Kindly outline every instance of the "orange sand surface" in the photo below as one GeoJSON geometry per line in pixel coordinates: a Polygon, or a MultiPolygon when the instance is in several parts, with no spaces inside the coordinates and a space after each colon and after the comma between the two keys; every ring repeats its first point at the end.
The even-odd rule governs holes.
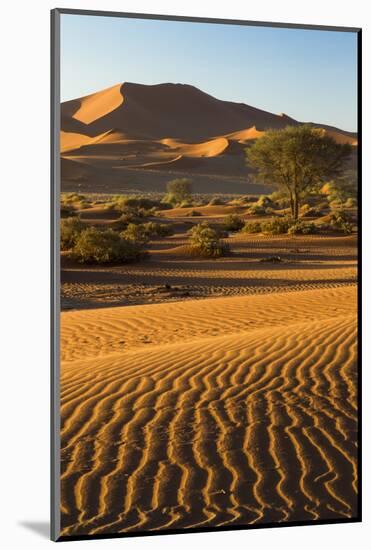
{"type": "Polygon", "coordinates": [[[356,285],[340,287],[168,303],[64,312],[61,316],[61,343],[62,531],[64,535],[93,534],[174,528],[198,527],[351,517],[356,514],[356,387],[356,285]]]}

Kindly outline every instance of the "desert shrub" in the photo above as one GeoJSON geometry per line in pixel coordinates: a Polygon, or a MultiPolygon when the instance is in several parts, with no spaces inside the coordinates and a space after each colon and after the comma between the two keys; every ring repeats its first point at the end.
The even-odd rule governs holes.
{"type": "Polygon", "coordinates": [[[307,203],[306,203],[301,206],[300,211],[302,215],[311,210],[311,206],[307,203]]]}
{"type": "Polygon", "coordinates": [[[329,201],[329,206],[331,210],[334,210],[338,208],[342,207],[342,202],[340,200],[336,199],[337,200],[333,200],[329,201]]]}
{"type": "Polygon", "coordinates": [[[129,224],[142,224],[145,218],[137,212],[134,212],[129,210],[121,215],[119,219],[115,220],[113,223],[113,227],[117,230],[122,231],[126,229],[129,224]]]}
{"type": "Polygon", "coordinates": [[[242,229],[245,223],[243,219],[237,215],[233,214],[232,214],[225,217],[222,225],[225,230],[230,231],[238,231],[242,229]]]}
{"type": "Polygon", "coordinates": [[[282,234],[286,234],[292,222],[289,218],[277,218],[272,220],[266,221],[261,223],[261,229],[264,234],[275,235],[282,234]]]}
{"type": "Polygon", "coordinates": [[[174,206],[180,204],[184,201],[191,201],[192,183],[188,178],[177,178],[167,183],[167,193],[164,198],[164,201],[174,206]]]}
{"type": "Polygon", "coordinates": [[[69,250],[74,247],[79,236],[86,226],[82,223],[79,217],[69,217],[60,220],[60,244],[61,250],[69,250]]]}
{"type": "Polygon", "coordinates": [[[202,214],[200,211],[194,210],[192,210],[188,212],[185,215],[188,217],[197,217],[195,216],[199,217],[203,215],[202,214]]]}
{"type": "Polygon", "coordinates": [[[286,193],[282,190],[276,190],[269,195],[269,199],[270,197],[271,201],[276,202],[282,200],[282,199],[288,201],[286,193]]]}
{"type": "Polygon", "coordinates": [[[301,207],[300,211],[301,217],[317,217],[322,215],[322,212],[320,208],[316,207],[312,207],[308,204],[306,204],[301,207]]]}
{"type": "Polygon", "coordinates": [[[129,240],[122,237],[117,233],[111,230],[101,231],[94,228],[89,228],[82,231],[77,238],[76,243],[73,249],[73,254],[76,259],[83,263],[94,263],[101,264],[106,263],[123,262],[137,259],[143,254],[143,247],[142,243],[133,240],[129,240]]]}
{"type": "Polygon", "coordinates": [[[121,233],[121,237],[131,242],[137,242],[143,245],[147,243],[150,239],[150,231],[146,228],[146,224],[137,224],[129,223],[126,229],[121,233]]]}
{"type": "Polygon", "coordinates": [[[174,233],[174,228],[172,224],[167,223],[160,223],[156,224],[156,235],[159,237],[163,237],[172,236],[174,233]]]}
{"type": "Polygon", "coordinates": [[[220,235],[217,230],[211,228],[207,222],[204,222],[193,227],[189,230],[191,250],[194,254],[207,257],[218,257],[227,255],[229,251],[229,247],[228,244],[221,240],[220,235]]]}
{"type": "Polygon", "coordinates": [[[86,198],[84,195],[73,192],[74,193],[62,193],[61,198],[61,202],[69,204],[74,203],[78,203],[86,200],[86,198]]]}
{"type": "Polygon", "coordinates": [[[256,203],[257,204],[254,204],[249,208],[248,213],[254,215],[266,215],[266,209],[265,207],[261,206],[256,203]]]}
{"type": "Polygon", "coordinates": [[[172,224],[161,223],[153,222],[148,222],[142,225],[145,233],[150,239],[156,237],[163,237],[170,236],[174,234],[174,229],[172,224]]]}
{"type": "Polygon", "coordinates": [[[257,205],[263,207],[272,207],[274,204],[273,200],[268,196],[267,195],[264,195],[260,196],[257,202],[257,205]]]}
{"type": "Polygon", "coordinates": [[[353,226],[351,217],[342,210],[338,210],[330,214],[330,225],[334,228],[340,230],[346,234],[351,234],[353,230],[353,226]]]}
{"type": "Polygon", "coordinates": [[[350,197],[345,201],[344,206],[344,207],[348,208],[352,208],[357,206],[357,199],[355,198],[350,197]]]}
{"type": "Polygon", "coordinates": [[[65,218],[72,217],[77,215],[76,211],[74,209],[64,205],[61,205],[60,212],[60,214],[61,218],[65,218]]]}
{"type": "Polygon", "coordinates": [[[353,171],[347,171],[343,176],[331,181],[327,182],[321,189],[321,193],[327,195],[328,201],[330,202],[337,201],[340,203],[344,203],[347,199],[352,198],[356,199],[357,193],[357,174],[353,171]]]}
{"type": "Polygon", "coordinates": [[[288,229],[287,233],[290,235],[296,235],[303,234],[301,235],[313,234],[317,232],[317,228],[315,224],[313,223],[306,223],[301,221],[297,221],[291,225],[288,229]]]}
{"type": "Polygon", "coordinates": [[[262,232],[262,227],[260,222],[256,221],[252,221],[250,222],[246,222],[243,228],[242,229],[243,232],[250,233],[258,233],[262,232]]]}
{"type": "Polygon", "coordinates": [[[275,209],[271,207],[266,207],[265,210],[265,214],[267,215],[271,215],[275,214],[275,209]]]}
{"type": "Polygon", "coordinates": [[[147,197],[142,197],[128,197],[125,202],[126,206],[130,208],[141,208],[145,210],[149,210],[156,209],[154,210],[163,209],[163,205],[160,200],[151,199],[147,197]]]}

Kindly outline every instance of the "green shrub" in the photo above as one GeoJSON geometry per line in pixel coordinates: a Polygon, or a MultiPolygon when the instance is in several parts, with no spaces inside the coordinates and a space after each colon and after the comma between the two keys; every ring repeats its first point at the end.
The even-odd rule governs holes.
{"type": "Polygon", "coordinates": [[[153,222],[148,222],[142,225],[145,233],[149,238],[170,236],[174,234],[174,229],[172,224],[161,223],[153,222]]]}
{"type": "Polygon", "coordinates": [[[260,222],[256,221],[251,221],[253,222],[246,222],[243,228],[242,229],[243,232],[250,233],[261,233],[262,231],[262,227],[260,222]]]}
{"type": "Polygon", "coordinates": [[[143,253],[143,247],[142,243],[136,241],[123,238],[117,233],[111,230],[101,231],[94,228],[89,228],[82,231],[77,238],[76,243],[73,249],[73,254],[76,259],[83,263],[95,263],[99,264],[119,262],[123,262],[138,259],[143,253]]]}
{"type": "Polygon", "coordinates": [[[301,221],[297,221],[291,225],[288,229],[288,231],[287,231],[289,235],[296,235],[303,234],[301,235],[313,234],[317,232],[317,228],[315,224],[313,223],[305,223],[301,221]]]}
{"type": "Polygon", "coordinates": [[[357,206],[357,199],[355,198],[349,197],[344,204],[344,207],[348,208],[352,208],[357,206]]]}
{"type": "Polygon", "coordinates": [[[121,233],[121,237],[131,242],[137,242],[143,245],[147,243],[150,239],[149,231],[147,229],[145,224],[139,224],[129,223],[126,229],[121,233]]]}
{"type": "Polygon", "coordinates": [[[227,255],[229,251],[229,247],[228,244],[221,240],[219,233],[206,222],[193,226],[189,231],[190,239],[191,251],[195,254],[206,257],[218,257],[227,255]]]}
{"type": "Polygon", "coordinates": [[[256,203],[257,204],[254,204],[249,208],[248,213],[254,215],[266,215],[266,209],[265,207],[261,206],[256,203]]]}
{"type": "Polygon", "coordinates": [[[333,228],[338,229],[342,231],[346,234],[351,234],[353,230],[353,226],[351,217],[342,210],[334,211],[330,216],[330,223],[333,228]]]}
{"type": "Polygon", "coordinates": [[[300,211],[301,217],[317,217],[322,215],[322,210],[317,207],[312,207],[308,204],[304,204],[306,205],[303,205],[300,211]]]}
{"type": "Polygon", "coordinates": [[[79,236],[86,226],[82,223],[79,217],[68,217],[60,220],[60,244],[61,250],[69,250],[74,247],[79,236]]]}
{"type": "Polygon", "coordinates": [[[289,228],[292,223],[292,221],[287,218],[277,218],[272,220],[263,222],[261,224],[262,231],[264,234],[275,235],[288,233],[287,232],[289,228]]]}
{"type": "Polygon", "coordinates": [[[242,229],[245,223],[243,219],[237,215],[233,214],[232,214],[225,217],[222,224],[225,230],[230,231],[238,231],[242,229]]]}
{"type": "Polygon", "coordinates": [[[156,235],[159,237],[163,237],[172,236],[174,233],[174,229],[172,224],[167,223],[160,223],[156,224],[156,235]]]}
{"type": "Polygon", "coordinates": [[[72,208],[69,207],[62,204],[60,210],[60,214],[61,218],[65,218],[72,217],[77,215],[76,211],[72,208]]]}
{"type": "Polygon", "coordinates": [[[274,204],[272,200],[269,196],[265,195],[261,195],[263,196],[260,196],[257,202],[257,205],[261,207],[272,207],[274,204]]]}
{"type": "Polygon", "coordinates": [[[167,193],[163,200],[168,203],[174,206],[180,204],[184,201],[191,201],[192,183],[188,178],[177,178],[167,183],[167,193]]]}
{"type": "Polygon", "coordinates": [[[84,201],[87,199],[84,195],[76,193],[62,193],[61,196],[61,202],[68,204],[84,201]]]}

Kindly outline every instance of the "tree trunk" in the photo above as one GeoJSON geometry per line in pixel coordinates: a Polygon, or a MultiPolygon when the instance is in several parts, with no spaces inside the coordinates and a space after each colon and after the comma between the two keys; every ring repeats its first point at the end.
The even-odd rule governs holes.
{"type": "Polygon", "coordinates": [[[290,191],[290,205],[291,215],[294,219],[294,202],[293,195],[290,191]]]}
{"type": "Polygon", "coordinates": [[[299,209],[299,201],[298,197],[297,192],[294,192],[293,201],[293,216],[294,220],[296,220],[298,219],[299,209]]]}

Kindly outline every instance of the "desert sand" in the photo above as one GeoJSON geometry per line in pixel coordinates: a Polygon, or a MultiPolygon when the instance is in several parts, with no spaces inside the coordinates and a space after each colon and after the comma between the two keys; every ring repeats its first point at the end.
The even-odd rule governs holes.
{"type": "Polygon", "coordinates": [[[63,312],[61,323],[62,363],[61,370],[62,458],[62,534],[69,535],[278,522],[351,517],[356,514],[356,414],[357,398],[356,367],[356,286],[349,285],[316,289],[137,306],[63,312]]]}

